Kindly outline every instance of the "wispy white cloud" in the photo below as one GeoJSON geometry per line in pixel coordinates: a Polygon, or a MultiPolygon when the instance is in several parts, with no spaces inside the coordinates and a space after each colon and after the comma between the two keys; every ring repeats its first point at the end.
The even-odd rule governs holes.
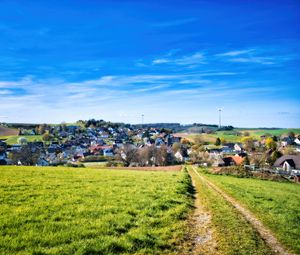
{"type": "Polygon", "coordinates": [[[221,56],[219,57],[226,56],[224,57],[228,56],[230,57],[237,56],[247,54],[254,51],[254,49],[247,49],[245,50],[236,50],[223,53],[216,54],[215,56],[221,56]]]}
{"type": "Polygon", "coordinates": [[[153,60],[152,63],[153,65],[164,64],[168,64],[186,66],[196,66],[201,64],[205,64],[205,58],[204,54],[200,52],[196,52],[196,53],[175,58],[158,58],[153,60]]]}
{"type": "Polygon", "coordinates": [[[135,92],[144,92],[157,91],[161,89],[169,87],[169,84],[163,84],[159,85],[150,87],[143,88],[135,90],[135,92]]]}
{"type": "Polygon", "coordinates": [[[170,63],[171,61],[171,60],[164,58],[160,58],[158,59],[154,59],[152,62],[152,64],[161,64],[170,63]]]}
{"type": "Polygon", "coordinates": [[[289,60],[295,57],[296,56],[284,55],[286,56],[279,55],[275,55],[272,51],[272,49],[267,49],[263,47],[257,47],[257,48],[241,50],[236,50],[223,53],[215,54],[216,57],[220,57],[221,59],[222,60],[231,62],[246,63],[254,63],[266,65],[269,65],[281,63],[289,60]]]}
{"type": "MultiPolygon", "coordinates": [[[[200,72],[186,74],[148,74],[103,76],[98,79],[81,81],[77,83],[59,80],[38,80],[32,77],[26,77],[17,81],[0,81],[1,87],[5,90],[15,91],[14,88],[22,88],[25,93],[1,96],[0,107],[5,114],[10,117],[6,121],[49,122],[74,121],[79,119],[100,118],[111,120],[129,122],[139,122],[141,113],[145,114],[147,121],[183,121],[188,120],[193,121],[200,113],[206,118],[200,121],[213,123],[212,113],[215,109],[215,101],[221,102],[224,106],[226,102],[232,103],[244,97],[243,103],[250,100],[249,107],[255,107],[257,95],[268,95],[270,88],[265,86],[261,87],[255,83],[243,84],[237,81],[228,82],[228,77],[239,73],[229,72],[200,72]]],[[[287,110],[282,107],[282,111],[287,110]]]]}
{"type": "Polygon", "coordinates": [[[270,64],[275,64],[274,59],[275,58],[267,57],[241,57],[237,58],[232,58],[228,60],[232,62],[249,63],[256,63],[269,65],[270,64]]]}
{"type": "Polygon", "coordinates": [[[0,95],[7,95],[12,94],[12,91],[10,90],[0,90],[0,95]]]}

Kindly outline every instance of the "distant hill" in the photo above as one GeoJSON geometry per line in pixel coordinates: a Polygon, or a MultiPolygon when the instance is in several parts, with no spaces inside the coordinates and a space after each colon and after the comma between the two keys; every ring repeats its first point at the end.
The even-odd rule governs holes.
{"type": "Polygon", "coordinates": [[[0,127],[0,136],[9,136],[18,135],[18,130],[16,129],[9,128],[1,126],[0,127]]]}

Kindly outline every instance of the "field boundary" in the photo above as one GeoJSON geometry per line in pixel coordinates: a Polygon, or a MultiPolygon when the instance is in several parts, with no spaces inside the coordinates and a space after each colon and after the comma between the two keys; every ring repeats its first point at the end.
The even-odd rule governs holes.
{"type": "Polygon", "coordinates": [[[210,187],[218,193],[227,201],[240,212],[243,216],[253,227],[258,232],[261,237],[274,252],[278,254],[287,255],[294,255],[294,254],[287,251],[283,246],[277,239],[270,230],[266,228],[260,220],[259,220],[247,209],[217,186],[202,176],[196,171],[194,166],[192,166],[193,171],[194,171],[199,178],[210,187]]]}
{"type": "MultiPolygon", "coordinates": [[[[171,165],[173,166],[169,166],[151,167],[104,167],[104,169],[113,170],[120,170],[137,171],[151,171],[155,172],[159,171],[166,172],[179,172],[183,169],[183,165],[171,165]]],[[[101,169],[100,167],[97,169],[101,169]]],[[[93,168],[92,166],[91,168],[93,168]]]]}

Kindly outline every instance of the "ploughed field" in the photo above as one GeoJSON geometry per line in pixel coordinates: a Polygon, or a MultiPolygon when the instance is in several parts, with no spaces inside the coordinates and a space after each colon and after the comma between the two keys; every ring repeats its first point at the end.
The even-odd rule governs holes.
{"type": "Polygon", "coordinates": [[[193,202],[190,193],[191,189],[189,176],[184,172],[167,172],[112,170],[80,169],[57,167],[26,167],[6,166],[0,168],[0,254],[171,254],[175,253],[184,238],[187,227],[186,217],[191,210],[193,202]]]}

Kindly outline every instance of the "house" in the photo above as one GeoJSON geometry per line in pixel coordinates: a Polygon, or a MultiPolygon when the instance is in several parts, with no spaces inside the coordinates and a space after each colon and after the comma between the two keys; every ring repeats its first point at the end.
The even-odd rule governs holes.
{"type": "Polygon", "coordinates": [[[68,133],[70,133],[75,134],[75,133],[79,128],[79,126],[71,125],[70,126],[66,126],[66,129],[68,133]]]}
{"type": "Polygon", "coordinates": [[[234,150],[231,148],[227,146],[223,146],[221,149],[223,153],[228,153],[226,154],[233,153],[234,153],[234,150]]]}
{"type": "Polygon", "coordinates": [[[217,156],[212,165],[214,167],[218,167],[225,166],[225,163],[223,159],[219,156],[217,156]]]}
{"type": "Polygon", "coordinates": [[[109,133],[107,132],[98,132],[100,133],[100,137],[103,139],[105,139],[109,138],[109,133]]]}
{"type": "Polygon", "coordinates": [[[294,139],[292,137],[288,136],[285,136],[281,138],[281,146],[285,146],[292,145],[294,143],[294,139]]]}
{"type": "Polygon", "coordinates": [[[300,156],[292,155],[286,155],[281,157],[275,161],[274,165],[279,171],[282,170],[291,176],[292,176],[295,182],[300,182],[300,156]]]}
{"type": "Polygon", "coordinates": [[[295,144],[299,146],[300,144],[300,138],[296,138],[294,141],[295,144]]]}
{"type": "Polygon", "coordinates": [[[178,136],[168,135],[165,137],[165,141],[167,145],[167,146],[171,146],[175,143],[180,143],[181,139],[182,138],[178,136]]]}
{"type": "Polygon", "coordinates": [[[234,165],[241,165],[243,163],[244,159],[245,158],[239,155],[236,155],[231,157],[233,162],[234,162],[234,165]]]}
{"type": "Polygon", "coordinates": [[[160,146],[165,144],[164,140],[162,138],[158,137],[157,139],[156,137],[155,144],[156,146],[160,146]]]}
{"type": "Polygon", "coordinates": [[[177,161],[182,162],[184,158],[183,158],[182,154],[178,151],[174,154],[174,158],[175,157],[177,161]]]}
{"type": "Polygon", "coordinates": [[[243,149],[242,144],[236,143],[234,146],[234,150],[237,152],[242,152],[243,149]]]}
{"type": "Polygon", "coordinates": [[[2,150],[4,151],[0,151],[0,165],[7,165],[7,155],[6,151],[2,150]]]}
{"type": "Polygon", "coordinates": [[[50,165],[48,161],[46,159],[42,158],[40,158],[37,163],[36,166],[49,166],[50,165]]]}
{"type": "Polygon", "coordinates": [[[113,157],[114,155],[112,148],[106,148],[104,149],[103,150],[103,155],[109,157],[113,157]]]}
{"type": "Polygon", "coordinates": [[[274,166],[275,167],[280,170],[282,169],[283,170],[300,176],[300,156],[294,155],[284,155],[275,161],[274,166]]]}
{"type": "Polygon", "coordinates": [[[123,145],[123,141],[119,139],[115,139],[113,144],[117,146],[117,147],[121,147],[123,145]]]}

